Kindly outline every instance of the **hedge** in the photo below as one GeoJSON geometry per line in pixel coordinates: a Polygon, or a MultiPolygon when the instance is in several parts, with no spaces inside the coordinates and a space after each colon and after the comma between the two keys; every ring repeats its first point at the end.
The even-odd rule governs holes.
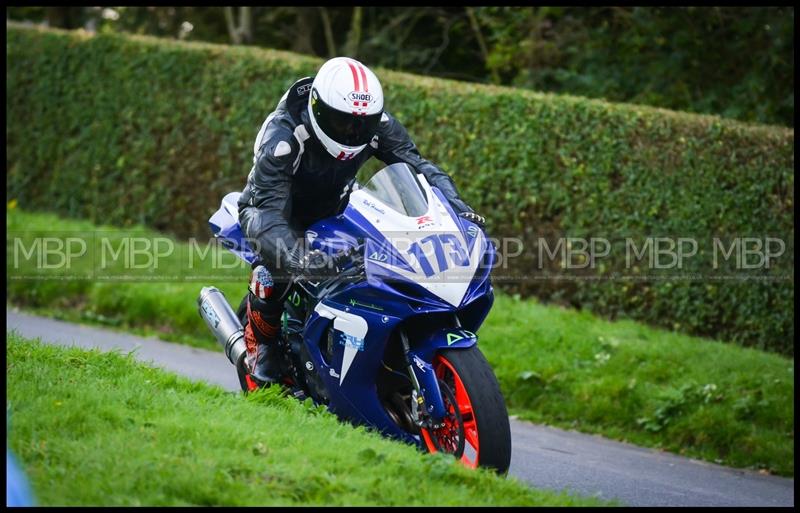
{"type": "MultiPolygon", "coordinates": [[[[611,317],[628,317],[698,335],[709,335],[746,345],[793,355],[793,239],[794,161],[793,130],[645,107],[429,78],[379,69],[388,109],[406,125],[424,155],[450,172],[467,202],[488,218],[492,237],[520,237],[526,250],[495,275],[528,275],[528,279],[496,282],[507,290],[590,310],[611,317]],[[787,251],[767,270],[712,273],[712,237],[782,237],[787,251]],[[626,269],[623,237],[635,237],[640,248],[645,236],[698,237],[701,249],[679,272],[650,270],[645,264],[626,269]],[[538,260],[540,238],[547,238],[552,249],[558,236],[609,238],[615,246],[596,269],[572,270],[538,260]]],[[[299,77],[314,74],[322,60],[273,50],[172,41],[140,36],[100,35],[7,25],[7,198],[27,207],[124,226],[139,222],[181,236],[208,236],[206,221],[224,193],[242,188],[252,163],[252,144],[260,124],[289,85],[299,77]]]]}

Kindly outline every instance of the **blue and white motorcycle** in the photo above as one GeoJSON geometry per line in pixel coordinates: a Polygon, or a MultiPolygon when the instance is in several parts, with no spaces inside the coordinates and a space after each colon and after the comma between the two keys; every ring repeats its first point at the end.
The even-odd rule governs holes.
{"type": "MultiPolygon", "coordinates": [[[[296,282],[287,296],[281,338],[283,382],[347,421],[372,426],[387,435],[435,452],[451,453],[469,467],[489,467],[503,474],[508,470],[511,454],[510,426],[506,407],[495,375],[477,345],[476,333],[493,305],[493,289],[489,277],[496,251],[479,226],[456,215],[440,191],[401,162],[381,169],[363,186],[355,187],[342,214],[315,223],[305,233],[312,247],[333,256],[347,250],[354,255],[352,264],[335,277],[316,283],[296,282]]],[[[204,287],[198,299],[200,313],[236,368],[244,391],[256,388],[243,366],[244,351],[243,324],[247,322],[243,301],[237,316],[217,288],[204,287]]],[[[238,222],[237,193],[229,193],[209,222],[214,233],[226,247],[251,264],[258,258],[247,243],[238,222]]]]}

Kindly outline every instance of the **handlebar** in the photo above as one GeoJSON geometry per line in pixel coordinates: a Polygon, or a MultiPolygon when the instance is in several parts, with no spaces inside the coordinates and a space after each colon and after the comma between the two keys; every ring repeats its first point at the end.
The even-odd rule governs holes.
{"type": "Polygon", "coordinates": [[[344,283],[360,281],[366,277],[364,258],[364,251],[365,245],[363,241],[358,244],[333,256],[335,265],[338,271],[335,276],[315,282],[307,276],[297,275],[292,278],[292,282],[300,287],[310,296],[318,300],[332,290],[344,283]],[[314,285],[313,288],[306,286],[309,284],[314,285]]]}

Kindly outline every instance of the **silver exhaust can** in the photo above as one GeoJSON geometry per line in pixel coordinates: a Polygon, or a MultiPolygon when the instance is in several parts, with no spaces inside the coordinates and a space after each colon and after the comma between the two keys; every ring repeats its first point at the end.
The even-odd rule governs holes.
{"type": "Polygon", "coordinates": [[[238,366],[243,365],[246,352],[246,344],[244,338],[244,328],[221,291],[215,287],[203,287],[198,298],[198,312],[222,347],[227,357],[233,365],[238,366]]]}

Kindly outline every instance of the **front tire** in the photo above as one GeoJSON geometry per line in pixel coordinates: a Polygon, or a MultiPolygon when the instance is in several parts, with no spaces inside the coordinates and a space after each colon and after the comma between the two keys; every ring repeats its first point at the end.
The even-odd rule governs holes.
{"type": "Polygon", "coordinates": [[[502,475],[508,472],[511,456],[511,438],[508,414],[498,382],[489,364],[476,345],[466,349],[452,349],[439,351],[432,364],[442,387],[447,386],[448,390],[443,389],[442,393],[448,413],[443,427],[436,430],[423,429],[422,433],[426,446],[430,452],[446,451],[453,454],[469,467],[484,467],[493,469],[502,475]],[[455,399],[458,411],[454,407],[451,397],[455,399]]]}

